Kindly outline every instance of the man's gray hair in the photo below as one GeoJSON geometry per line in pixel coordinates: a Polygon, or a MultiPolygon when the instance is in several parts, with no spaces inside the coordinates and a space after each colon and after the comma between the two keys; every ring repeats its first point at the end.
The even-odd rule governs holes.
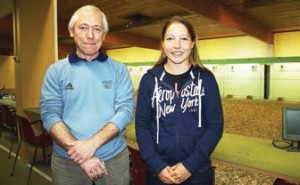
{"type": "Polygon", "coordinates": [[[78,19],[80,14],[83,13],[88,12],[92,12],[100,15],[102,19],[102,25],[105,33],[106,31],[106,34],[109,30],[109,28],[106,16],[98,7],[91,5],[86,5],[76,10],[72,16],[69,22],[68,28],[70,29],[68,30],[74,30],[74,28],[75,24],[78,19]]]}

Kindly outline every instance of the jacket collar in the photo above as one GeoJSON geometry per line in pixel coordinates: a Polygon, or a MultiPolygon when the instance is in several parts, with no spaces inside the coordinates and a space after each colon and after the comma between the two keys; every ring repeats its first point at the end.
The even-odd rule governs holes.
{"type": "MultiPolygon", "coordinates": [[[[75,49],[68,57],[70,63],[76,63],[80,61],[85,61],[87,60],[80,58],[77,54],[75,49]]],[[[108,56],[105,54],[100,50],[99,51],[99,55],[94,59],[91,61],[96,61],[103,62],[107,60],[108,56]]]]}
{"type": "MultiPolygon", "coordinates": [[[[165,75],[164,69],[163,68],[163,64],[159,64],[148,70],[149,73],[157,77],[159,77],[157,78],[161,80],[159,81],[162,81],[165,75]]],[[[192,69],[190,73],[192,79],[194,79],[201,70],[204,70],[198,67],[192,67],[192,69]]]]}

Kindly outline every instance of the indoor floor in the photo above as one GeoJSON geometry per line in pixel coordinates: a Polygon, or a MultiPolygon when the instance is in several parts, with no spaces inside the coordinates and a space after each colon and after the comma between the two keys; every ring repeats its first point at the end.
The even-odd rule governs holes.
{"type": "MultiPolygon", "coordinates": [[[[265,172],[239,166],[219,161],[214,160],[213,164],[216,168],[216,185],[273,185],[276,179],[273,175],[265,172]]],[[[17,164],[15,169],[14,176],[10,176],[15,154],[17,147],[17,143],[14,144],[13,151],[12,155],[10,159],[8,158],[9,144],[9,137],[8,132],[4,131],[0,139],[0,177],[0,185],[26,185],[27,176],[29,171],[29,166],[22,161],[18,160],[17,164]]],[[[31,176],[30,185],[51,185],[50,166],[43,163],[36,164],[31,176]]]]}

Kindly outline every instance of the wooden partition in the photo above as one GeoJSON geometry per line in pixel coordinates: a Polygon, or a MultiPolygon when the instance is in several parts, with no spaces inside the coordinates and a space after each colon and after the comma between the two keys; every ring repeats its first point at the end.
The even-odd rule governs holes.
{"type": "MultiPolygon", "coordinates": [[[[28,116],[24,113],[24,109],[32,107],[38,107],[40,98],[41,86],[45,72],[49,65],[53,63],[57,60],[57,31],[56,0],[44,0],[40,1],[32,0],[14,0],[14,37],[15,63],[16,96],[16,106],[17,114],[19,115],[28,116]]],[[[33,147],[22,145],[20,156],[22,160],[28,162],[31,160],[33,152],[33,147]]],[[[38,161],[40,156],[38,155],[38,161]]]]}

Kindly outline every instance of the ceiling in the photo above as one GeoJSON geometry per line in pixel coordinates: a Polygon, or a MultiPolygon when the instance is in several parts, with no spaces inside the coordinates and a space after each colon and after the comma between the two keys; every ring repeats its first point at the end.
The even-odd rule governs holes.
{"type": "MultiPolygon", "coordinates": [[[[183,0],[100,0],[57,0],[58,12],[58,32],[59,54],[62,56],[69,52],[74,46],[67,29],[68,21],[75,10],[80,7],[87,4],[92,4],[100,7],[107,16],[110,27],[110,31],[102,48],[107,49],[121,48],[135,46],[155,49],[159,48],[160,33],[163,25],[169,18],[175,15],[182,15],[192,22],[195,27],[199,39],[221,38],[247,35],[258,39],[267,43],[272,44],[274,39],[274,33],[300,31],[300,0],[183,0]]],[[[4,8],[0,8],[0,55],[13,55],[12,15],[4,8]]]]}

